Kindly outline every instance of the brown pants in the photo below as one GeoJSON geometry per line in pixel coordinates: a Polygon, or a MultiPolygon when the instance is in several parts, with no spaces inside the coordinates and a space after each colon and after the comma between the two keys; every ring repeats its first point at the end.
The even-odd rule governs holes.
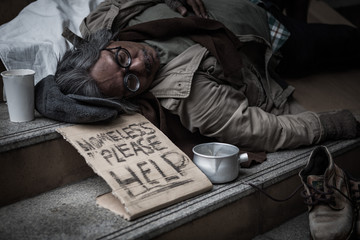
{"type": "Polygon", "coordinates": [[[282,11],[286,10],[285,11],[287,16],[306,22],[307,20],[307,16],[309,4],[309,0],[266,0],[263,2],[271,2],[278,6],[278,8],[282,11]]]}

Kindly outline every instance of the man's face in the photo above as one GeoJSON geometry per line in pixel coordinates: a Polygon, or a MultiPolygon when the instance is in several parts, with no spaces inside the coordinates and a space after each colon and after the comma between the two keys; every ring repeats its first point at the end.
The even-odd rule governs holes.
{"type": "Polygon", "coordinates": [[[106,48],[110,50],[102,50],[100,54],[100,58],[90,70],[90,74],[95,80],[101,92],[105,95],[111,97],[127,98],[135,96],[143,92],[148,89],[160,67],[160,62],[155,49],[145,44],[135,42],[123,41],[114,41],[106,48]],[[115,61],[117,49],[112,48],[120,47],[127,50],[131,57],[131,63],[128,69],[120,66],[118,62],[115,61]],[[124,78],[128,74],[134,74],[139,80],[140,85],[138,90],[135,92],[130,91],[124,84],[124,78]]]}

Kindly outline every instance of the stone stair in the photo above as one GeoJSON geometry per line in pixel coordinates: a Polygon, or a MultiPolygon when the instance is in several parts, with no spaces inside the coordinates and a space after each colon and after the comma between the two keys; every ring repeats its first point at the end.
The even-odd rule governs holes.
{"type": "MultiPolygon", "coordinates": [[[[56,128],[69,125],[37,117],[35,121],[26,124],[12,123],[8,120],[6,103],[0,103],[1,120],[0,157],[1,161],[0,176],[1,207],[0,212],[0,239],[150,239],[234,239],[250,239],[269,230],[302,213],[306,210],[298,193],[291,199],[282,203],[274,202],[248,185],[247,181],[255,184],[277,198],[286,198],[300,183],[297,173],[304,166],[313,147],[268,154],[268,159],[263,163],[241,171],[238,179],[231,183],[215,185],[211,191],[163,209],[130,222],[111,212],[96,205],[95,197],[111,191],[104,180],[94,174],[79,154],[60,135],[55,132],[56,128]]],[[[330,142],[327,145],[339,164],[347,169],[360,169],[359,164],[352,161],[360,152],[360,139],[346,141],[330,142]]]]}
{"type": "Polygon", "coordinates": [[[65,141],[61,139],[59,134],[55,132],[56,128],[67,125],[44,118],[37,114],[35,121],[24,123],[11,123],[9,119],[6,103],[0,103],[0,161],[1,165],[0,172],[0,190],[1,194],[0,203],[0,207],[17,201],[23,199],[37,195],[44,192],[94,175],[93,171],[87,165],[83,159],[71,145],[65,141]]]}

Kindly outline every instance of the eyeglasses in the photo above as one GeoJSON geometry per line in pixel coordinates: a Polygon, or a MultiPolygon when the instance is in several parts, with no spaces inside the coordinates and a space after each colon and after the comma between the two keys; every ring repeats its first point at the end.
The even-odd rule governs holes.
{"type": "Polygon", "coordinates": [[[128,90],[132,92],[136,92],[140,87],[140,82],[138,78],[135,74],[129,73],[129,67],[131,66],[132,60],[131,56],[128,50],[125,49],[120,46],[112,48],[105,48],[101,50],[107,50],[111,52],[116,49],[115,56],[114,54],[115,60],[115,61],[120,67],[125,68],[124,84],[128,90]]]}

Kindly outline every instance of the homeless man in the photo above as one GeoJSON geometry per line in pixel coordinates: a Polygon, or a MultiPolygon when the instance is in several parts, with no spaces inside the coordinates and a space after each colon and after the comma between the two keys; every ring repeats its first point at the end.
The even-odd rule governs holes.
{"type": "Polygon", "coordinates": [[[106,0],[84,19],[80,28],[86,42],[78,43],[64,55],[58,65],[55,79],[62,92],[117,100],[122,103],[124,112],[137,111],[136,99],[148,92],[155,97],[163,108],[178,116],[184,126],[192,132],[199,132],[205,136],[236,145],[246,150],[271,152],[281,149],[295,148],[304,145],[317,144],[326,140],[352,138],[359,136],[359,124],[350,111],[343,110],[339,112],[318,114],[314,112],[304,111],[291,97],[294,89],[279,78],[278,74],[302,74],[315,69],[339,65],[345,59],[354,59],[360,56],[359,44],[360,38],[357,29],[346,26],[311,25],[297,22],[284,16],[269,2],[256,4],[248,0],[204,0],[207,18],[185,17],[169,8],[163,1],[125,0],[106,0]],[[165,18],[165,21],[152,21],[165,18]],[[133,30],[129,26],[138,27],[133,30]],[[281,25],[276,19],[281,20],[281,25]]]}

